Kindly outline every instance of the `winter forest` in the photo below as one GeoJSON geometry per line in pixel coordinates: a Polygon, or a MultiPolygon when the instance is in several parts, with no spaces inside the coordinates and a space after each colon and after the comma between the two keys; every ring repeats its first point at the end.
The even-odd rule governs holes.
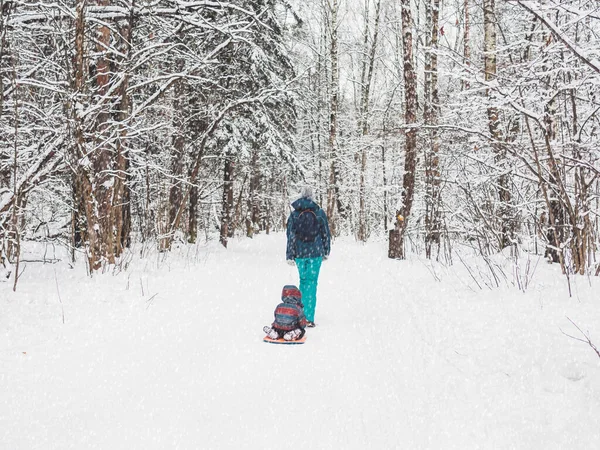
{"type": "Polygon", "coordinates": [[[256,449],[296,446],[312,449],[458,449],[586,450],[600,447],[600,49],[600,1],[585,0],[0,0],[0,450],[61,449],[256,449]],[[286,226],[292,203],[308,185],[327,216],[332,236],[331,253],[320,269],[316,318],[303,345],[275,345],[262,341],[284,287],[298,283],[297,267],[286,264],[286,226]]]}
{"type": "Polygon", "coordinates": [[[231,237],[283,230],[288,209],[288,198],[301,181],[315,185],[335,236],[350,235],[360,242],[379,235],[389,239],[389,258],[403,258],[406,252],[423,253],[429,258],[451,261],[454,243],[466,243],[484,257],[504,249],[542,253],[566,274],[599,273],[598,257],[600,198],[598,138],[600,131],[600,8],[595,0],[549,1],[441,0],[174,1],[136,1],[80,0],[69,2],[0,0],[2,19],[0,26],[0,249],[4,265],[18,266],[21,245],[25,240],[54,241],[70,249],[73,260],[85,260],[91,273],[118,263],[132,241],[149,242],[167,252],[175,241],[192,242],[216,230],[224,247],[231,237]]]}

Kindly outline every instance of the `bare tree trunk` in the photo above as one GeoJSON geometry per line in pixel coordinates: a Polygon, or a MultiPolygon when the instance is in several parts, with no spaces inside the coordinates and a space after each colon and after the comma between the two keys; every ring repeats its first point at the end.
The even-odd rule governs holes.
{"type": "MultiPolygon", "coordinates": [[[[99,269],[101,260],[114,264],[115,260],[114,225],[112,221],[112,203],[114,187],[114,175],[113,152],[109,143],[110,135],[109,125],[110,119],[110,113],[107,107],[103,106],[97,116],[96,125],[97,132],[95,145],[96,149],[93,163],[94,175],[93,195],[97,205],[99,244],[100,252],[95,269],[99,269]]],[[[111,44],[111,29],[106,25],[100,25],[97,29],[97,39],[96,50],[99,55],[96,62],[95,94],[98,99],[107,95],[112,74],[111,62],[107,55],[107,50],[111,44]]],[[[110,0],[96,0],[97,6],[110,6],[110,0]]]]}
{"type": "MultiPolygon", "coordinates": [[[[319,50],[317,56],[317,64],[314,76],[317,99],[315,113],[317,117],[315,126],[316,144],[316,148],[314,153],[318,169],[318,187],[327,186],[328,182],[325,172],[327,165],[323,163],[326,159],[327,148],[326,150],[322,133],[327,121],[326,107],[327,101],[326,95],[327,93],[327,81],[329,78],[327,71],[326,56],[327,52],[326,45],[326,33],[324,28],[320,35],[319,44],[319,50]]],[[[326,197],[329,193],[324,189],[319,189],[319,199],[318,203],[323,206],[325,203],[324,192],[326,197]]],[[[284,210],[284,214],[287,219],[287,211],[284,210]]],[[[315,149],[314,139],[312,145],[315,149]]]]}
{"type": "MultiPolygon", "coordinates": [[[[115,182],[112,205],[112,220],[116,234],[115,243],[115,250],[116,256],[120,256],[124,248],[129,246],[130,241],[131,221],[130,188],[127,182],[130,177],[129,171],[130,163],[126,145],[127,129],[126,123],[130,113],[130,100],[127,92],[130,74],[126,72],[119,88],[120,102],[117,118],[119,126],[119,136],[117,142],[115,182]]],[[[124,52],[125,58],[130,59],[132,45],[131,41],[133,32],[133,14],[134,0],[132,0],[130,18],[120,29],[120,38],[124,52]]]]}
{"type": "Polygon", "coordinates": [[[131,241],[132,220],[131,207],[131,189],[128,183],[131,177],[129,172],[130,168],[130,160],[128,155],[122,155],[123,159],[122,166],[124,167],[123,184],[121,187],[121,208],[117,208],[117,214],[120,214],[121,219],[117,229],[119,230],[119,238],[117,242],[120,244],[118,256],[120,256],[124,248],[130,247],[131,241]]]}
{"type": "Polygon", "coordinates": [[[226,156],[224,164],[223,181],[222,213],[221,217],[220,238],[220,243],[225,247],[227,247],[228,241],[230,234],[231,218],[231,214],[233,206],[233,175],[234,163],[231,156],[226,156]]]}
{"type": "Polygon", "coordinates": [[[424,76],[423,91],[424,95],[423,104],[423,118],[425,125],[430,126],[431,124],[431,94],[432,84],[431,80],[432,74],[431,70],[432,46],[432,34],[433,24],[431,0],[424,0],[425,6],[425,38],[424,61],[424,76]]]}
{"type": "MultiPolygon", "coordinates": [[[[3,62],[6,55],[5,53],[8,46],[6,37],[7,35],[7,25],[14,3],[5,4],[5,0],[0,0],[0,74],[0,117],[2,116],[4,100],[4,80],[7,76],[6,71],[3,67],[3,62]]],[[[3,182],[5,181],[8,187],[8,178],[5,173],[0,172],[0,187],[3,187],[3,182]]]]}
{"type": "MultiPolygon", "coordinates": [[[[486,82],[491,82],[497,78],[497,60],[496,56],[497,50],[496,24],[495,13],[495,0],[484,0],[484,62],[485,78],[486,82]]],[[[500,231],[498,244],[501,249],[510,245],[513,241],[514,228],[509,217],[510,211],[511,195],[508,174],[503,174],[498,177],[497,181],[498,195],[500,204],[499,211],[500,231]]],[[[492,146],[494,151],[496,165],[501,165],[506,159],[506,152],[502,143],[502,132],[500,126],[499,110],[493,103],[492,90],[489,88],[485,91],[491,105],[487,108],[488,122],[488,126],[493,142],[492,146]]]]}
{"type": "Polygon", "coordinates": [[[337,127],[339,100],[338,36],[338,13],[339,7],[338,0],[332,0],[329,7],[330,21],[329,25],[330,43],[331,75],[330,81],[329,130],[329,140],[328,140],[330,167],[327,206],[327,214],[331,231],[333,234],[337,234],[337,221],[336,210],[341,215],[344,211],[339,209],[341,205],[339,195],[339,176],[337,138],[337,127]]]}
{"type": "Polygon", "coordinates": [[[255,233],[264,229],[260,222],[260,206],[258,193],[259,193],[261,173],[258,163],[259,150],[257,144],[254,144],[251,160],[249,188],[249,193],[247,203],[246,234],[248,237],[252,237],[255,233]]]}
{"type": "Polygon", "coordinates": [[[402,18],[403,52],[405,92],[405,122],[409,127],[405,134],[405,158],[403,182],[402,201],[401,207],[396,213],[395,229],[390,231],[388,257],[396,259],[404,259],[404,240],[409,216],[411,212],[414,195],[416,163],[416,156],[417,130],[416,126],[417,116],[417,86],[413,52],[412,15],[410,7],[410,0],[402,0],[402,18]]]}
{"type": "Polygon", "coordinates": [[[238,195],[235,204],[231,228],[230,227],[228,237],[233,237],[236,229],[241,228],[241,219],[243,207],[243,199],[246,180],[248,177],[246,175],[241,183],[238,195]]]}
{"type": "Polygon", "coordinates": [[[438,61],[437,52],[438,44],[439,0],[426,0],[428,5],[428,23],[430,31],[430,41],[428,47],[428,57],[429,73],[426,72],[426,95],[429,94],[424,103],[424,123],[429,126],[429,141],[425,158],[426,198],[425,228],[426,232],[425,241],[426,257],[431,258],[432,245],[437,245],[437,254],[439,255],[441,231],[442,227],[441,212],[441,197],[439,155],[440,143],[438,130],[434,127],[438,126],[439,109],[440,110],[438,90],[438,61]]]}
{"type": "MultiPolygon", "coordinates": [[[[187,178],[194,184],[189,187],[188,212],[188,242],[195,243],[198,236],[198,206],[200,191],[199,193],[200,188],[193,179],[190,168],[188,170],[187,178]]],[[[206,118],[199,118],[199,119],[191,121],[191,131],[189,140],[194,143],[198,141],[204,132],[206,132],[208,126],[206,118]]],[[[190,111],[197,111],[201,108],[198,97],[190,93],[190,111]]]]}
{"type": "Polygon", "coordinates": [[[383,137],[383,141],[381,147],[382,178],[383,190],[383,205],[384,227],[384,232],[388,234],[388,187],[388,183],[386,171],[386,152],[387,148],[386,141],[386,128],[385,117],[384,119],[382,131],[383,137]]]}
{"type": "MultiPolygon", "coordinates": [[[[361,96],[359,126],[359,130],[360,136],[364,139],[367,135],[369,131],[369,113],[370,91],[373,75],[379,28],[380,12],[381,0],[378,0],[375,6],[375,17],[374,28],[370,48],[368,44],[370,35],[368,20],[369,10],[366,11],[365,28],[365,42],[364,51],[368,58],[363,59],[363,64],[361,78],[361,96]]],[[[365,142],[361,142],[362,149],[361,154],[359,190],[359,225],[357,237],[358,241],[366,241],[368,233],[367,228],[365,194],[366,183],[367,153],[368,148],[365,142]]]]}
{"type": "Polygon", "coordinates": [[[79,117],[80,111],[79,103],[84,98],[85,81],[84,77],[86,72],[84,66],[85,50],[84,46],[85,24],[85,0],[77,0],[76,7],[75,49],[74,80],[75,103],[72,108],[75,129],[74,160],[75,173],[74,178],[76,206],[81,205],[86,227],[84,236],[89,269],[92,272],[101,268],[101,256],[100,239],[98,231],[100,227],[94,204],[91,179],[91,174],[88,167],[81,164],[87,154],[83,128],[83,117],[79,117]]]}
{"type": "MultiPolygon", "coordinates": [[[[526,115],[525,121],[530,139],[537,169],[538,178],[538,182],[544,197],[545,202],[548,209],[548,226],[549,230],[547,234],[549,241],[546,252],[546,256],[548,256],[548,250],[550,250],[552,245],[557,249],[556,256],[561,266],[563,273],[567,273],[563,253],[560,249],[560,243],[558,235],[553,231],[556,229],[557,219],[554,215],[556,211],[552,204],[551,195],[548,189],[548,185],[543,178],[542,165],[540,161],[539,153],[535,143],[529,122],[529,119],[526,115]]],[[[547,150],[552,154],[551,150],[549,146],[549,141],[545,138],[547,150]]]]}
{"type": "MultiPolygon", "coordinates": [[[[584,222],[575,228],[580,230],[580,240],[578,248],[572,249],[578,253],[578,272],[583,275],[587,266],[593,265],[593,256],[597,253],[596,242],[593,224],[590,219],[590,215],[591,211],[589,205],[591,201],[590,188],[596,176],[590,177],[590,181],[586,180],[586,169],[581,165],[575,169],[575,192],[578,208],[576,212],[576,217],[580,218],[584,222]]],[[[576,93],[574,89],[568,93],[571,104],[572,116],[572,129],[574,153],[574,158],[578,161],[583,160],[580,148],[581,140],[578,131],[578,113],[576,97],[576,93]]]]}
{"type": "Polygon", "coordinates": [[[197,239],[198,233],[198,208],[199,194],[198,185],[190,186],[190,190],[188,206],[188,243],[195,243],[197,239]]]}
{"type": "MultiPolygon", "coordinates": [[[[72,165],[75,169],[74,178],[74,197],[76,208],[80,210],[75,215],[85,216],[85,241],[90,272],[98,271],[104,263],[114,264],[129,239],[130,219],[127,185],[128,158],[125,143],[127,132],[126,122],[129,115],[128,74],[122,79],[117,79],[114,74],[119,70],[118,64],[129,57],[133,20],[132,14],[128,23],[113,34],[111,26],[106,23],[90,22],[94,34],[95,56],[89,60],[94,64],[88,68],[85,62],[85,0],[76,2],[75,31],[75,58],[73,84],[75,104],[70,106],[73,117],[75,142],[72,151],[72,165]],[[86,98],[90,98],[97,113],[88,137],[84,131],[84,121],[90,120],[80,116],[86,98]],[[85,74],[90,74],[93,89],[86,93],[85,74]],[[114,51],[121,41],[124,48],[114,51]],[[119,54],[127,55],[120,59],[119,54]]],[[[110,0],[96,0],[94,4],[102,8],[110,5],[110,0]]],[[[73,221],[75,226],[83,221],[75,217],[73,221]]]]}
{"type": "Polygon", "coordinates": [[[556,104],[553,99],[546,105],[544,118],[545,128],[544,132],[545,136],[546,149],[548,153],[548,164],[550,176],[550,187],[554,191],[549,203],[549,216],[554,219],[548,228],[548,241],[553,244],[546,249],[545,256],[551,258],[553,262],[560,262],[560,257],[558,253],[562,252],[561,245],[566,240],[565,229],[565,214],[560,200],[561,194],[558,187],[559,180],[561,176],[553,156],[552,146],[556,136],[556,125],[554,117],[556,113],[556,104]],[[559,244],[554,246],[555,241],[559,244]]]}
{"type": "MultiPolygon", "coordinates": [[[[92,200],[85,195],[88,182],[88,175],[83,167],[79,166],[79,160],[85,153],[82,118],[78,116],[80,109],[76,105],[84,95],[84,44],[85,22],[85,0],[77,0],[76,5],[75,30],[75,47],[74,70],[72,81],[72,86],[75,96],[75,104],[70,106],[74,128],[74,147],[71,153],[72,165],[75,169],[72,175],[73,210],[72,215],[72,260],[75,261],[75,252],[73,248],[87,246],[91,247],[91,242],[96,236],[87,236],[87,220],[86,203],[92,200]]],[[[95,264],[89,248],[86,249],[90,269],[95,264]]]]}
{"type": "MultiPolygon", "coordinates": [[[[585,179],[588,169],[581,164],[577,164],[574,171],[574,217],[571,218],[573,235],[570,240],[573,257],[574,271],[584,276],[587,267],[593,264],[593,257],[596,253],[596,241],[592,224],[590,220],[590,212],[589,204],[591,200],[589,190],[596,176],[591,175],[589,181],[585,179]]],[[[571,112],[570,143],[572,150],[574,161],[582,161],[583,157],[581,145],[581,135],[579,135],[577,98],[575,88],[564,92],[565,100],[564,104],[565,110],[564,117],[568,117],[567,104],[571,106],[571,112]]],[[[571,84],[575,75],[564,73],[565,82],[571,84]]],[[[579,33],[576,31],[575,45],[579,44],[579,33]]],[[[576,24],[577,30],[580,24],[576,24]]]]}
{"type": "Polygon", "coordinates": [[[8,241],[7,254],[9,261],[15,261],[15,270],[13,288],[13,292],[16,292],[19,275],[20,265],[20,255],[21,251],[20,244],[20,225],[21,199],[18,195],[17,189],[18,179],[18,144],[19,122],[19,112],[18,108],[19,102],[19,88],[16,75],[16,68],[13,61],[13,83],[15,87],[14,100],[14,126],[13,159],[13,194],[15,199],[12,211],[12,222],[11,227],[12,235],[8,241]]]}
{"type": "MultiPolygon", "coordinates": [[[[584,254],[586,246],[585,241],[585,223],[583,227],[579,222],[582,214],[579,210],[582,192],[576,195],[573,203],[567,190],[567,180],[564,171],[562,172],[554,150],[557,124],[555,119],[556,111],[556,97],[547,104],[544,119],[545,124],[544,135],[544,141],[548,158],[549,185],[553,192],[552,198],[547,201],[550,220],[548,231],[548,237],[549,243],[555,243],[554,247],[548,245],[545,256],[550,256],[554,262],[560,262],[564,273],[568,274],[568,271],[572,268],[574,272],[585,273],[586,262],[584,254]],[[569,248],[571,252],[571,266],[566,265],[563,248],[569,248]]],[[[575,189],[581,189],[585,198],[586,183],[578,185],[577,178],[575,184],[575,189]]]]}
{"type": "MultiPolygon", "coordinates": [[[[464,0],[464,20],[463,43],[463,53],[464,63],[468,68],[470,65],[471,54],[470,47],[470,21],[469,0],[464,0]]],[[[469,89],[470,85],[468,81],[463,81],[463,89],[469,89]]]]}
{"type": "MultiPolygon", "coordinates": [[[[169,222],[168,227],[171,233],[175,233],[177,229],[175,223],[178,211],[182,208],[183,197],[182,186],[182,180],[184,172],[184,158],[185,136],[186,132],[185,127],[185,121],[183,107],[186,96],[185,80],[179,79],[174,83],[173,98],[173,133],[171,153],[171,184],[169,194],[169,222]]],[[[185,64],[184,60],[179,58],[176,63],[178,72],[182,72],[185,64]]],[[[167,249],[170,248],[170,244],[173,238],[172,234],[171,236],[166,236],[165,243],[160,246],[162,247],[168,243],[167,249]]]]}

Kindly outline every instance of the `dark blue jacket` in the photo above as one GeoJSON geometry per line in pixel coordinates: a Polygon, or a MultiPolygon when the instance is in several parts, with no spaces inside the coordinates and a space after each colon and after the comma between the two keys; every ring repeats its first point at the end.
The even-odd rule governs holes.
{"type": "Polygon", "coordinates": [[[294,210],[290,215],[287,222],[287,239],[286,260],[293,260],[299,258],[329,257],[330,252],[330,245],[331,237],[326,214],[315,202],[307,198],[301,198],[292,203],[294,210]],[[295,230],[295,223],[300,214],[303,210],[312,210],[315,214],[319,221],[319,233],[316,239],[312,242],[306,242],[296,239],[295,230]]]}

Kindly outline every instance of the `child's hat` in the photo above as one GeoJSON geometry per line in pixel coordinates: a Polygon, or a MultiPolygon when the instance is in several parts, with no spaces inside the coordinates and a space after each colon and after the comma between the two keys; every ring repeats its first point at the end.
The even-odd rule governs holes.
{"type": "Polygon", "coordinates": [[[286,285],[283,287],[282,294],[282,300],[290,299],[291,300],[301,300],[302,295],[301,294],[300,290],[294,285],[286,285]]]}

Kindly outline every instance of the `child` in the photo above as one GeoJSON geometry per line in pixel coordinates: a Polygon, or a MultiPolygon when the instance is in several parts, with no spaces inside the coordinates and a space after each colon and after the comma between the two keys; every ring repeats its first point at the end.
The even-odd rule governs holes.
{"type": "Polygon", "coordinates": [[[275,320],[270,327],[266,326],[262,329],[270,339],[278,339],[282,338],[287,341],[300,340],[305,334],[306,319],[299,289],[295,286],[291,285],[287,285],[283,287],[282,296],[282,302],[276,308],[274,312],[275,320]]]}

